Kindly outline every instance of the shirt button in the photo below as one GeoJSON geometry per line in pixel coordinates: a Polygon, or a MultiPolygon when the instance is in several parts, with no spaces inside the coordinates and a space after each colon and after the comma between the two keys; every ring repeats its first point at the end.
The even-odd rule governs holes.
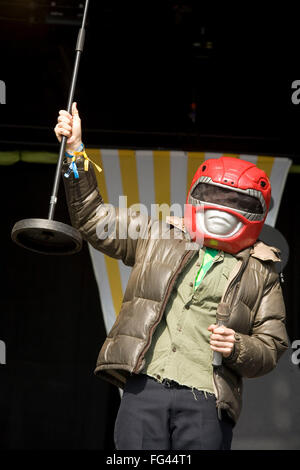
{"type": "Polygon", "coordinates": [[[189,284],[190,287],[193,287],[193,283],[191,281],[189,284]]]}
{"type": "Polygon", "coordinates": [[[176,352],[176,348],[177,347],[173,346],[172,351],[175,352],[176,352]]]}
{"type": "Polygon", "coordinates": [[[161,376],[157,374],[157,378],[160,379],[161,379],[161,376]]]}
{"type": "Polygon", "coordinates": [[[190,307],[190,305],[188,303],[185,307],[186,310],[187,308],[187,311],[190,307]]]}

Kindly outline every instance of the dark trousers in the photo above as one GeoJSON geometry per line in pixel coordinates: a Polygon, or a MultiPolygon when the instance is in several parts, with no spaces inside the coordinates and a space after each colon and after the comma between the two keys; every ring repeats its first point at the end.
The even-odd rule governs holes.
{"type": "Polygon", "coordinates": [[[161,383],[143,374],[130,376],[126,383],[115,425],[114,437],[117,450],[226,450],[230,449],[232,437],[232,422],[228,419],[219,419],[217,414],[216,399],[214,395],[179,385],[172,381],[161,383]]]}

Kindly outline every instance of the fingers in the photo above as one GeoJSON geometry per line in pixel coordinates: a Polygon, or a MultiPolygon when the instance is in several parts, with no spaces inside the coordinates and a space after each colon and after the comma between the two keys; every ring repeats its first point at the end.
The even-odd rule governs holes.
{"type": "MultiPolygon", "coordinates": [[[[73,121],[73,116],[65,110],[59,110],[59,115],[57,120],[57,124],[54,129],[55,133],[58,138],[62,136],[66,136],[66,137],[70,138],[68,142],[69,143],[71,143],[72,139],[73,121]]],[[[77,108],[76,107],[74,102],[73,104],[73,110],[78,114],[77,108]]]]}
{"type": "Polygon", "coordinates": [[[232,344],[235,342],[235,333],[233,330],[229,329],[222,334],[216,333],[215,332],[219,330],[217,329],[216,328],[212,334],[211,333],[210,340],[211,344],[221,343],[232,344]]]}
{"type": "Polygon", "coordinates": [[[61,117],[65,117],[72,121],[73,118],[72,115],[65,110],[60,110],[59,112],[59,116],[61,117]]]}
{"type": "Polygon", "coordinates": [[[211,340],[218,341],[223,341],[227,342],[229,341],[231,342],[235,340],[234,337],[234,333],[232,334],[220,334],[212,333],[210,337],[211,340]]]}
{"type": "Polygon", "coordinates": [[[78,117],[79,119],[79,114],[77,106],[77,104],[75,101],[72,105],[72,116],[74,117],[78,117]]]}
{"type": "Polygon", "coordinates": [[[63,129],[68,131],[72,131],[72,126],[68,123],[64,121],[60,122],[59,122],[56,127],[59,129],[63,129]]]}
{"type": "Polygon", "coordinates": [[[227,342],[223,341],[221,341],[211,340],[210,342],[211,346],[213,346],[217,348],[232,348],[232,346],[234,343],[234,341],[227,342]]]}
{"type": "Polygon", "coordinates": [[[58,117],[56,127],[55,125],[54,131],[58,139],[61,140],[61,136],[65,136],[69,137],[72,133],[72,123],[73,119],[71,115],[66,111],[65,110],[61,110],[58,117]]]}
{"type": "Polygon", "coordinates": [[[72,116],[70,119],[68,116],[62,115],[63,116],[59,116],[57,120],[58,123],[64,122],[70,125],[72,125],[73,121],[73,120],[72,116]]]}
{"type": "Polygon", "coordinates": [[[214,334],[212,334],[210,338],[210,345],[215,347],[222,348],[230,348],[232,349],[235,342],[235,338],[234,335],[223,336],[214,334]]]}
{"type": "Polygon", "coordinates": [[[79,113],[77,107],[77,103],[73,103],[72,108],[72,114],[69,113],[65,110],[61,110],[59,111],[59,115],[57,121],[60,122],[65,122],[72,126],[73,124],[73,120],[76,119],[80,119],[79,117],[79,113]]]}
{"type": "Polygon", "coordinates": [[[70,150],[74,151],[78,148],[80,143],[82,140],[81,119],[80,119],[76,101],[72,105],[72,114],[65,110],[60,110],[58,116],[56,125],[54,131],[59,142],[61,142],[63,136],[68,137],[67,143],[70,150]]]}
{"type": "Polygon", "coordinates": [[[231,329],[224,326],[220,326],[213,324],[208,327],[208,330],[212,332],[210,336],[210,346],[213,351],[220,352],[224,357],[228,357],[231,353],[234,347],[235,341],[235,331],[231,329]]]}
{"type": "Polygon", "coordinates": [[[224,347],[217,347],[210,345],[212,346],[210,346],[213,351],[219,352],[225,357],[227,357],[232,353],[233,347],[232,348],[224,347]]]}
{"type": "Polygon", "coordinates": [[[72,127],[70,126],[66,123],[58,123],[54,129],[56,135],[58,136],[62,136],[71,137],[72,133],[72,127]]]}
{"type": "Polygon", "coordinates": [[[208,327],[208,330],[213,332],[213,334],[221,334],[226,336],[230,335],[234,335],[235,333],[235,331],[231,329],[224,326],[219,326],[215,324],[213,324],[208,327]]]}

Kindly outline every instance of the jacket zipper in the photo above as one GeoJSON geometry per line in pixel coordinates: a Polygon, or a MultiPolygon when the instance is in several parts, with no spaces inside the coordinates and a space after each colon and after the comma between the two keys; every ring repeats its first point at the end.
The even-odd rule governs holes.
{"type": "Polygon", "coordinates": [[[157,321],[153,325],[149,333],[148,341],[146,345],[140,354],[138,359],[137,364],[132,372],[136,372],[140,366],[142,362],[141,358],[147,350],[151,342],[153,332],[156,327],[160,322],[168,300],[176,280],[181,271],[183,266],[187,264],[193,257],[197,251],[194,251],[190,251],[184,255],[180,264],[177,270],[174,274],[172,278],[170,279],[169,284],[167,288],[165,297],[163,301],[159,315],[157,321]],[[187,258],[189,258],[187,262],[186,261],[187,258]]]}

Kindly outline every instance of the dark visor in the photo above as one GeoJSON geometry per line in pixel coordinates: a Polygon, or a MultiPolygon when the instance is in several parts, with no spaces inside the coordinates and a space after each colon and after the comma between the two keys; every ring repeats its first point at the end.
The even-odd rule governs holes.
{"type": "Polygon", "coordinates": [[[263,208],[261,202],[256,198],[246,194],[235,191],[232,189],[223,188],[219,186],[214,185],[205,183],[199,183],[194,189],[191,194],[192,197],[201,201],[209,203],[217,204],[239,210],[255,214],[263,214],[263,208]]]}

